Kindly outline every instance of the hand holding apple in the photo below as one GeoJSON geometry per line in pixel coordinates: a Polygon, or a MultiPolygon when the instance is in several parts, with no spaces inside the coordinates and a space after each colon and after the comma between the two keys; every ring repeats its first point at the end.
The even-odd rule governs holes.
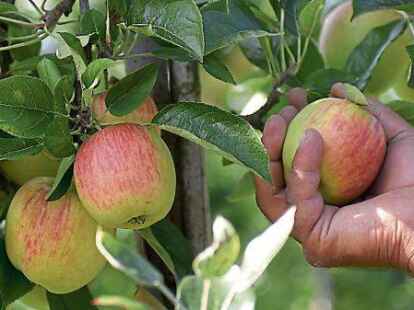
{"type": "MultiPolygon", "coordinates": [[[[307,129],[294,157],[292,170],[284,179],[281,158],[281,153],[288,125],[294,117],[306,104],[306,94],[303,89],[292,89],[289,94],[290,105],[268,121],[264,130],[263,141],[268,151],[271,161],[270,165],[273,177],[273,185],[256,177],[257,201],[263,213],[272,221],[278,219],[290,205],[296,205],[297,210],[293,235],[302,245],[306,258],[312,265],[321,267],[350,266],[383,266],[394,267],[414,273],[414,264],[412,251],[414,247],[414,209],[411,204],[414,199],[414,161],[414,128],[399,116],[375,100],[370,100],[367,110],[378,119],[383,126],[388,146],[384,163],[377,178],[365,197],[360,201],[341,208],[325,204],[319,189],[321,177],[321,163],[324,152],[324,140],[316,129],[307,129]]],[[[346,98],[343,86],[337,83],[332,90],[332,96],[346,98]]]]}

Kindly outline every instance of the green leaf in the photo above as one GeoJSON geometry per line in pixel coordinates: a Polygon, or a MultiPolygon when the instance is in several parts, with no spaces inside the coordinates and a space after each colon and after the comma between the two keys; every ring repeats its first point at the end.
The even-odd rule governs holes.
{"type": "Polygon", "coordinates": [[[405,101],[392,101],[386,104],[386,106],[387,106],[402,117],[413,126],[414,126],[414,103],[405,101]]]}
{"type": "Polygon", "coordinates": [[[113,267],[123,272],[136,282],[137,284],[141,284],[147,286],[158,287],[163,284],[164,279],[161,273],[156,269],[144,258],[141,255],[134,251],[127,245],[116,239],[110,234],[100,229],[97,231],[97,246],[102,255],[104,256],[113,267]]]}
{"type": "Polygon", "coordinates": [[[313,99],[321,98],[329,96],[330,90],[333,84],[340,82],[349,83],[354,84],[356,79],[353,76],[346,72],[334,69],[321,69],[307,76],[304,85],[308,90],[313,99]]]}
{"type": "Polygon", "coordinates": [[[288,239],[293,228],[295,216],[296,207],[292,207],[286,211],[282,217],[281,217],[260,235],[251,241],[248,244],[244,253],[241,268],[241,273],[239,281],[234,282],[236,292],[242,292],[251,287],[256,282],[266,269],[273,259],[276,256],[288,239]]]}
{"type": "MultiPolygon", "coordinates": [[[[33,44],[15,49],[11,50],[10,52],[13,57],[13,59],[17,60],[21,60],[38,55],[40,51],[41,45],[40,41],[37,43],[33,44]]],[[[23,27],[19,25],[11,23],[8,26],[8,37],[19,37],[31,35],[35,34],[35,29],[28,27],[23,27]]],[[[28,19],[19,16],[15,16],[12,18],[19,20],[25,21],[29,21],[28,19]]],[[[17,42],[9,42],[9,44],[14,44],[17,42]]]]}
{"type": "Polygon", "coordinates": [[[86,88],[89,88],[95,84],[97,79],[102,73],[105,70],[109,68],[116,63],[114,60],[106,58],[100,58],[93,61],[88,65],[86,70],[83,74],[82,76],[82,80],[86,88]]]}
{"type": "Polygon", "coordinates": [[[150,94],[154,86],[157,79],[159,66],[156,64],[150,64],[130,74],[121,80],[110,89],[106,98],[106,106],[111,113],[116,116],[123,116],[133,111],[139,107],[150,94]]]}
{"type": "Polygon", "coordinates": [[[150,309],[147,305],[140,303],[135,300],[125,297],[117,296],[105,295],[94,299],[94,304],[98,306],[109,307],[116,307],[121,309],[132,310],[150,310],[150,309]]]}
{"type": "Polygon", "coordinates": [[[154,250],[164,263],[172,274],[176,275],[175,265],[170,255],[166,249],[161,244],[154,235],[150,226],[150,228],[138,230],[139,235],[147,242],[150,247],[154,250]]]}
{"type": "Polygon", "coordinates": [[[190,54],[186,51],[182,49],[177,47],[162,46],[156,48],[150,52],[151,55],[158,58],[166,60],[170,60],[184,62],[188,62],[193,61],[193,59],[190,54]]]}
{"type": "Polygon", "coordinates": [[[353,0],[353,10],[354,14],[353,18],[359,15],[372,11],[386,9],[392,9],[405,10],[409,12],[414,12],[414,5],[412,0],[353,0]]]}
{"type": "Polygon", "coordinates": [[[80,23],[80,33],[83,35],[96,35],[99,40],[105,41],[106,35],[106,19],[104,15],[99,11],[95,9],[91,9],[81,16],[80,23]]]}
{"type": "Polygon", "coordinates": [[[178,104],[167,106],[153,119],[153,123],[164,129],[197,143],[208,149],[216,151],[230,160],[235,161],[245,166],[266,180],[271,181],[271,179],[268,168],[268,156],[260,139],[254,128],[243,119],[230,113],[213,106],[197,103],[184,102],[178,104]]]}
{"type": "Polygon", "coordinates": [[[366,106],[368,105],[368,101],[364,94],[356,87],[350,84],[346,83],[342,85],[344,85],[346,96],[347,99],[352,102],[362,106],[366,106]]]}
{"type": "Polygon", "coordinates": [[[132,4],[129,10],[129,14],[127,20],[130,29],[165,41],[182,48],[191,54],[197,60],[202,61],[204,53],[204,43],[202,19],[199,9],[193,0],[135,0],[132,4]]]}
{"type": "Polygon", "coordinates": [[[37,138],[43,136],[49,124],[54,118],[56,114],[54,110],[53,97],[47,85],[39,79],[27,76],[12,76],[12,77],[0,80],[0,93],[2,94],[0,98],[0,128],[8,133],[19,137],[28,138],[37,138]]]}
{"type": "Polygon", "coordinates": [[[68,76],[64,76],[56,83],[55,90],[55,110],[64,116],[56,116],[54,120],[50,124],[47,129],[44,140],[46,148],[54,157],[61,158],[67,157],[74,153],[75,149],[73,143],[73,138],[70,132],[69,125],[69,116],[66,109],[67,105],[71,102],[74,93],[73,80],[68,76]]]}
{"type": "Polygon", "coordinates": [[[216,78],[222,81],[227,83],[234,84],[235,86],[236,83],[230,71],[227,67],[226,65],[220,58],[213,54],[210,54],[204,58],[203,68],[211,75],[216,78]]]}
{"type": "MultiPolygon", "coordinates": [[[[57,54],[59,58],[64,58],[70,56],[72,56],[77,72],[80,77],[86,70],[86,56],[83,47],[85,43],[81,39],[70,33],[66,32],[59,32],[57,35],[59,40],[59,44],[57,54]]],[[[87,36],[82,38],[86,38],[90,38],[87,36]]]]}
{"type": "Polygon", "coordinates": [[[241,178],[234,186],[233,190],[231,192],[227,197],[227,200],[232,203],[241,201],[250,197],[254,197],[255,193],[254,179],[254,175],[250,172],[246,172],[241,178]]]}
{"type": "Polygon", "coordinates": [[[243,2],[232,0],[229,1],[229,9],[230,13],[228,15],[226,8],[226,0],[222,0],[205,5],[202,9],[203,21],[204,25],[205,41],[206,43],[205,56],[217,50],[237,43],[245,39],[252,37],[261,37],[271,35],[276,35],[265,30],[263,24],[243,2]]]}
{"type": "Polygon", "coordinates": [[[19,159],[27,155],[34,155],[38,153],[42,150],[44,146],[42,141],[38,139],[32,139],[10,138],[0,138],[0,160],[14,160],[19,159]]]}
{"type": "Polygon", "coordinates": [[[71,185],[72,181],[73,172],[73,168],[75,157],[74,155],[68,157],[63,159],[60,164],[54,183],[46,198],[48,202],[49,201],[55,201],[61,198],[69,189],[71,185]]]}
{"type": "Polygon", "coordinates": [[[58,67],[54,61],[48,58],[43,58],[37,65],[37,70],[39,78],[45,82],[48,86],[52,93],[54,93],[54,89],[57,83],[61,77],[61,74],[58,67]]]}
{"type": "Polygon", "coordinates": [[[54,61],[57,65],[60,72],[65,75],[73,75],[74,71],[74,66],[72,62],[69,58],[65,59],[59,59],[56,55],[46,54],[48,55],[36,56],[32,57],[19,61],[13,62],[10,66],[10,73],[16,75],[21,74],[25,74],[28,72],[37,70],[37,66],[41,60],[45,58],[54,61]]]}
{"type": "Polygon", "coordinates": [[[377,63],[378,63],[386,48],[403,33],[406,27],[406,23],[404,20],[400,20],[389,23],[384,26],[377,27],[370,32],[368,34],[364,39],[352,52],[347,61],[346,67],[345,71],[353,75],[358,77],[357,86],[361,89],[365,88],[377,63]]]}
{"type": "Polygon", "coordinates": [[[240,239],[231,223],[224,218],[220,216],[215,219],[213,226],[213,233],[214,239],[212,245],[199,254],[195,259],[193,263],[193,269],[197,275],[203,278],[209,278],[220,277],[227,273],[231,266],[236,262],[240,252],[240,239]]]}
{"type": "Polygon", "coordinates": [[[49,304],[50,310],[80,310],[78,309],[87,310],[98,310],[92,303],[92,297],[87,287],[84,287],[76,291],[68,294],[54,294],[47,291],[47,297],[49,304]]]}
{"type": "Polygon", "coordinates": [[[13,267],[7,256],[6,251],[4,240],[0,238],[0,300],[3,304],[5,306],[13,302],[27,293],[34,287],[34,284],[29,281],[22,273],[13,267]]]}
{"type": "Polygon", "coordinates": [[[303,9],[300,14],[299,21],[301,35],[306,37],[310,37],[319,32],[321,26],[321,22],[320,22],[324,7],[325,3],[325,0],[313,0],[306,4],[306,5],[303,9]]]}
{"type": "Polygon", "coordinates": [[[57,81],[54,90],[54,95],[55,111],[61,113],[63,118],[64,115],[69,116],[68,113],[67,105],[69,105],[73,99],[74,95],[74,79],[70,76],[66,75],[57,81]]]}
{"type": "MultiPolygon", "coordinates": [[[[210,280],[203,280],[202,278],[195,276],[186,277],[178,286],[177,295],[180,302],[186,305],[187,309],[194,309],[221,310],[224,302],[231,289],[232,285],[238,278],[238,269],[236,269],[224,278],[217,278],[210,280]],[[206,308],[202,308],[202,301],[206,302],[206,308]]],[[[248,290],[240,294],[237,294],[230,305],[229,310],[255,310],[255,298],[253,290],[248,290]]],[[[180,305],[176,310],[185,310],[180,305]]]]}
{"type": "Polygon", "coordinates": [[[69,156],[75,152],[75,149],[73,143],[73,138],[68,127],[69,126],[67,118],[60,117],[56,117],[52,123],[48,126],[44,140],[45,146],[50,153],[55,157],[59,158],[63,158],[69,156]]]}
{"type": "Polygon", "coordinates": [[[176,277],[178,281],[183,278],[183,277],[192,273],[192,250],[189,242],[177,227],[167,219],[157,223],[146,229],[138,230],[139,235],[143,238],[160,257],[165,264],[176,277]]]}

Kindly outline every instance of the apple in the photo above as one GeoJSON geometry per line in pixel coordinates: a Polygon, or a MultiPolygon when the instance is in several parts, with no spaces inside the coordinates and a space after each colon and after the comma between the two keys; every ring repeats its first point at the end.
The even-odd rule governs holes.
{"type": "Polygon", "coordinates": [[[325,201],[330,204],[341,205],[348,203],[364,193],[376,178],[384,159],[386,148],[386,141],[384,131],[380,123],[376,118],[356,104],[343,99],[331,98],[326,98],[314,102],[305,107],[292,121],[289,125],[283,149],[283,163],[286,178],[291,171],[294,156],[306,129],[311,128],[316,129],[321,135],[323,139],[323,154],[321,168],[320,190],[325,201]]]}
{"type": "Polygon", "coordinates": [[[59,166],[60,165],[60,161],[53,157],[45,151],[43,151],[35,155],[27,156],[23,158],[18,160],[12,160],[0,161],[0,170],[5,177],[9,180],[19,185],[23,185],[28,181],[36,177],[42,176],[49,177],[55,177],[59,166]]]}
{"type": "MultiPolygon", "coordinates": [[[[337,7],[328,14],[324,21],[321,31],[319,43],[321,52],[324,57],[328,67],[338,69],[344,69],[348,58],[353,50],[362,42],[367,34],[375,28],[389,23],[403,17],[395,10],[382,10],[366,13],[357,17],[351,21],[353,13],[352,1],[347,1],[337,7]]],[[[389,46],[385,51],[373,72],[371,79],[368,84],[366,92],[370,95],[380,96],[391,88],[395,89],[394,91],[396,99],[414,99],[414,91],[410,91],[407,85],[408,69],[410,65],[410,60],[405,48],[407,46],[413,44],[413,37],[409,30],[408,30],[389,46]]]]}
{"type": "Polygon", "coordinates": [[[143,103],[134,111],[124,116],[120,117],[114,115],[109,112],[106,107],[105,100],[108,92],[104,92],[94,97],[91,108],[93,116],[100,125],[111,125],[125,123],[131,123],[140,124],[149,123],[157,113],[158,111],[157,107],[152,97],[147,97],[143,103]]]}
{"type": "Polygon", "coordinates": [[[45,288],[52,293],[61,294],[69,293],[78,289],[92,281],[105,265],[106,261],[97,248],[95,243],[97,224],[82,206],[76,193],[71,191],[55,202],[47,202],[46,197],[53,184],[53,178],[39,177],[28,182],[18,190],[10,205],[6,219],[6,233],[5,237],[6,251],[11,262],[16,268],[24,273],[29,280],[45,288]]]}
{"type": "Polygon", "coordinates": [[[131,124],[121,124],[107,127],[97,132],[82,144],[76,156],[74,168],[74,178],[77,191],[83,205],[93,218],[103,226],[114,228],[129,228],[138,229],[147,227],[164,218],[171,209],[175,194],[176,180],[174,164],[168,148],[154,128],[131,124]]]}

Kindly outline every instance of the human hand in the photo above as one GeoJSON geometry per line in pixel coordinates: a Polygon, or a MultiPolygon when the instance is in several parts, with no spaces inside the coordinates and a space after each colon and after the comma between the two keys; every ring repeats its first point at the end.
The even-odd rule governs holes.
{"type": "MultiPolygon", "coordinates": [[[[297,209],[292,236],[302,244],[305,256],[310,264],[320,267],[353,266],[362,266],[371,267],[378,266],[393,267],[414,273],[414,128],[394,112],[374,99],[370,99],[367,109],[382,123],[387,139],[387,154],[382,168],[376,180],[364,200],[341,208],[325,204],[318,190],[320,178],[319,170],[323,151],[323,139],[315,129],[307,129],[295,156],[291,173],[284,180],[281,156],[284,140],[288,125],[298,111],[306,105],[306,92],[302,89],[297,88],[291,90],[288,95],[289,105],[268,121],[265,127],[262,140],[269,154],[273,184],[268,183],[259,177],[256,177],[256,196],[259,207],[269,220],[275,221],[293,204],[297,209]]],[[[332,96],[346,98],[346,93],[342,84],[338,83],[333,86],[331,92],[332,96]]]]}

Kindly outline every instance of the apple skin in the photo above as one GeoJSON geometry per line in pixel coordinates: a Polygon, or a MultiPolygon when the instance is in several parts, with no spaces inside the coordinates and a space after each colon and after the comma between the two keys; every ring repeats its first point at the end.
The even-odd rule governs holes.
{"type": "MultiPolygon", "coordinates": [[[[357,17],[352,21],[353,10],[351,0],[340,5],[327,15],[322,27],[319,42],[320,49],[328,67],[338,69],[344,69],[348,58],[355,47],[361,43],[367,34],[375,28],[389,23],[394,20],[401,19],[401,15],[394,10],[382,10],[366,13],[357,17]]],[[[398,99],[414,99],[414,90],[410,93],[406,82],[410,60],[405,47],[413,43],[413,39],[408,29],[406,32],[395,41],[386,49],[379,62],[375,68],[366,90],[367,94],[379,97],[390,88],[395,88],[395,92],[398,99]]]]}
{"type": "Polygon", "coordinates": [[[29,280],[45,288],[52,293],[61,294],[72,292],[82,287],[91,281],[102,270],[106,263],[105,258],[100,254],[95,244],[97,224],[89,215],[81,204],[75,192],[68,192],[59,200],[48,203],[45,199],[53,183],[53,178],[38,177],[28,182],[19,189],[12,201],[6,219],[6,233],[5,240],[7,253],[10,260],[15,267],[23,272],[29,280]]]}
{"type": "Polygon", "coordinates": [[[312,128],[318,131],[323,139],[323,154],[321,166],[321,173],[320,190],[325,201],[330,204],[343,205],[353,200],[365,192],[376,178],[384,159],[386,150],[386,141],[383,127],[376,118],[355,104],[343,99],[331,98],[326,98],[314,102],[303,109],[293,120],[289,125],[283,149],[283,161],[285,177],[291,172],[294,156],[306,129],[312,128]]]}
{"type": "Polygon", "coordinates": [[[27,156],[23,158],[18,160],[12,160],[0,161],[0,169],[3,175],[9,180],[19,185],[23,185],[28,181],[36,177],[42,176],[47,177],[55,177],[60,164],[60,161],[54,158],[46,152],[43,151],[35,155],[27,156]]]}
{"type": "Polygon", "coordinates": [[[105,103],[105,99],[107,95],[107,91],[94,97],[91,108],[93,116],[100,125],[112,125],[124,123],[129,123],[142,124],[151,122],[154,116],[157,114],[158,110],[156,105],[152,97],[147,97],[143,103],[134,111],[124,116],[120,117],[114,115],[109,112],[106,107],[105,103]]]}
{"type": "Polygon", "coordinates": [[[83,143],[76,156],[74,168],[74,179],[78,194],[83,205],[93,218],[103,226],[114,228],[127,228],[138,229],[147,227],[164,218],[171,209],[175,197],[176,179],[174,164],[169,149],[154,128],[131,124],[122,124],[107,127],[96,133],[83,143]]]}

